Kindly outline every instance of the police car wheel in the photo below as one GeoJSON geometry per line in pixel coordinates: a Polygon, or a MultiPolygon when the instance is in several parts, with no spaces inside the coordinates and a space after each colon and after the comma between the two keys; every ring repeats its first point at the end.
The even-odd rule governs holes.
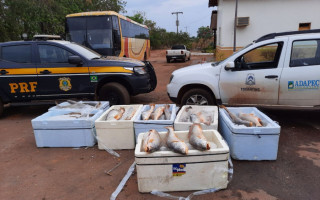
{"type": "Polygon", "coordinates": [[[184,105],[214,105],[215,103],[214,99],[210,93],[206,90],[201,88],[195,88],[186,92],[182,97],[181,104],[184,105]]]}
{"type": "Polygon", "coordinates": [[[113,83],[108,83],[103,86],[100,90],[99,95],[99,100],[108,101],[110,105],[118,105],[129,104],[130,102],[130,96],[126,88],[122,85],[118,83],[112,82],[113,83]]]}
{"type": "Polygon", "coordinates": [[[0,116],[2,116],[4,108],[4,105],[0,97],[0,116]]]}

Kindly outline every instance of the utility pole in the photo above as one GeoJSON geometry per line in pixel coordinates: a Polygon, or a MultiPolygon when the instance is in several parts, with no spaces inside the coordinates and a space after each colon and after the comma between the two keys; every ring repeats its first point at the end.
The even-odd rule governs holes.
{"type": "Polygon", "coordinates": [[[188,29],[187,25],[185,28],[187,33],[188,33],[187,27],[188,29]]]}
{"type": "Polygon", "coordinates": [[[236,32],[237,22],[237,18],[238,4],[238,0],[236,0],[235,13],[234,29],[234,41],[233,50],[235,53],[236,49],[236,32]]]}
{"type": "Polygon", "coordinates": [[[179,21],[178,16],[179,14],[183,14],[183,12],[172,12],[172,16],[174,14],[176,14],[177,19],[176,19],[177,33],[178,35],[178,31],[179,21]]]}

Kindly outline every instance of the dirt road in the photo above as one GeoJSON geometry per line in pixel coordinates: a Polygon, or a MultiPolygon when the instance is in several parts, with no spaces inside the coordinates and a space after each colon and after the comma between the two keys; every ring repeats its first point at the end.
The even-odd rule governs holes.
{"type": "MultiPolygon", "coordinates": [[[[98,150],[96,146],[91,148],[37,148],[35,142],[30,120],[44,113],[52,105],[43,105],[41,106],[11,107],[6,109],[4,115],[0,120],[0,199],[6,200],[35,199],[44,200],[97,199],[108,199],[123,177],[134,160],[134,150],[116,151],[122,156],[118,159],[104,151],[98,150]],[[105,174],[120,162],[122,164],[112,172],[112,176],[105,174]]],[[[274,199],[295,200],[318,199],[320,194],[319,186],[320,174],[320,119],[320,110],[314,110],[308,111],[263,109],[261,110],[280,124],[281,128],[278,156],[276,161],[251,162],[247,161],[234,161],[234,172],[233,179],[226,190],[211,194],[193,197],[196,199],[226,199],[231,200],[246,199],[250,200],[259,199],[274,199]]],[[[150,60],[155,67],[158,79],[158,86],[154,92],[137,96],[132,98],[133,103],[171,103],[166,93],[166,87],[172,71],[187,65],[198,63],[203,59],[209,60],[212,58],[198,56],[185,63],[166,63],[164,51],[153,51],[150,60]]],[[[164,199],[150,194],[142,194],[138,192],[136,174],[133,174],[117,199],[164,199]]],[[[175,192],[170,194],[187,197],[191,192],[175,192]]]]}

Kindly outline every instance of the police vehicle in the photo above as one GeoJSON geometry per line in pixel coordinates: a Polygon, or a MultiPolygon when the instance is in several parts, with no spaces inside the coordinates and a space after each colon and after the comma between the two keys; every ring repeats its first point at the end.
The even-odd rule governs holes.
{"type": "Polygon", "coordinates": [[[320,29],[315,30],[275,33],[266,35],[258,39],[245,48],[237,52],[223,61],[192,66],[174,71],[167,86],[167,91],[171,100],[179,104],[216,104],[239,105],[249,104],[262,105],[301,106],[320,106],[320,29]]]}
{"type": "Polygon", "coordinates": [[[39,36],[31,41],[20,41],[0,43],[0,115],[3,112],[4,104],[8,103],[23,102],[35,100],[46,100],[72,98],[85,98],[109,101],[110,105],[119,104],[129,104],[130,100],[130,96],[153,91],[157,85],[157,81],[154,69],[150,62],[144,62],[128,58],[108,57],[104,57],[97,53],[85,47],[72,42],[65,41],[49,36],[39,36]]]}

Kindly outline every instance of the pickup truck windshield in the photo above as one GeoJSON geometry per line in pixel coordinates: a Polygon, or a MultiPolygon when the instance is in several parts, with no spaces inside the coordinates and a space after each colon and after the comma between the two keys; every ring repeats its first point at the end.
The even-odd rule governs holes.
{"type": "Polygon", "coordinates": [[[63,44],[67,47],[68,47],[73,50],[77,52],[82,56],[89,60],[94,59],[101,58],[101,55],[93,51],[92,50],[85,47],[77,44],[75,43],[70,43],[66,44],[63,44]]]}

